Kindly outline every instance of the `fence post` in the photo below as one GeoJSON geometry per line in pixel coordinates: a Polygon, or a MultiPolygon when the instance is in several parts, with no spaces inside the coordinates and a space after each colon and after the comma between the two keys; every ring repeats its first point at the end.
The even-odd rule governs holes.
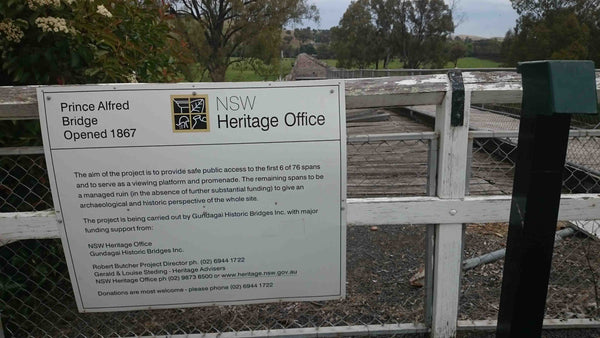
{"type": "MultiPolygon", "coordinates": [[[[432,323],[433,307],[433,277],[435,244],[434,242],[435,226],[429,223],[426,227],[426,241],[425,245],[426,249],[425,258],[425,280],[424,284],[425,290],[425,319],[424,321],[426,326],[431,327],[432,323]]],[[[428,144],[428,165],[427,196],[436,196],[437,192],[437,175],[438,153],[438,138],[432,138],[428,144]]]]}
{"type": "MultiPolygon", "coordinates": [[[[437,176],[437,197],[444,199],[456,199],[465,197],[467,164],[470,100],[470,91],[465,91],[461,74],[449,78],[459,80],[449,83],[448,90],[441,104],[436,107],[436,114],[435,129],[439,135],[438,169],[437,176]],[[453,113],[460,113],[460,109],[463,114],[460,119],[452,118],[453,113]],[[464,100],[460,100],[460,95],[464,95],[464,100]],[[462,86],[462,91],[456,90],[462,86]]],[[[461,223],[439,225],[434,225],[434,263],[433,282],[432,337],[454,337],[456,333],[461,270],[463,227],[461,223]]],[[[452,215],[456,215],[460,211],[454,210],[447,210],[452,215]]]]}

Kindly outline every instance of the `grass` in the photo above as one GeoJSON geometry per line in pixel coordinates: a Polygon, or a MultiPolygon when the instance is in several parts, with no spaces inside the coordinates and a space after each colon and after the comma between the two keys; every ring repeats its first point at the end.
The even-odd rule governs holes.
{"type": "MultiPolygon", "coordinates": [[[[265,65],[264,63],[260,62],[254,65],[245,60],[233,63],[227,70],[225,76],[225,81],[230,82],[266,81],[274,81],[284,77],[291,72],[295,59],[284,58],[279,65],[265,65]]],[[[196,65],[193,70],[193,73],[191,81],[196,82],[211,82],[208,72],[204,72],[200,65],[196,65]]]]}
{"type": "MultiPolygon", "coordinates": [[[[494,68],[501,67],[500,63],[495,61],[482,59],[471,57],[467,57],[463,58],[459,58],[457,66],[459,68],[494,68]]],[[[446,67],[452,68],[454,65],[450,64],[446,67]]]]}
{"type": "MultiPolygon", "coordinates": [[[[260,62],[254,65],[245,60],[232,64],[226,72],[225,81],[230,82],[265,81],[274,81],[289,74],[296,60],[292,58],[284,58],[279,65],[272,66],[261,63],[260,62]]],[[[493,68],[500,67],[500,63],[494,61],[481,59],[470,57],[465,57],[458,60],[458,68],[493,68]]],[[[212,82],[207,72],[203,72],[201,66],[197,65],[193,69],[192,82],[212,82]]],[[[388,69],[398,69],[402,68],[402,63],[395,59],[388,64],[388,69]]],[[[330,66],[336,67],[337,60],[333,59],[324,59],[323,62],[330,66]]],[[[452,63],[448,63],[445,68],[454,68],[452,63]]],[[[374,69],[376,65],[372,65],[367,69],[374,69]]],[[[380,63],[380,70],[382,65],[380,63]]]]}

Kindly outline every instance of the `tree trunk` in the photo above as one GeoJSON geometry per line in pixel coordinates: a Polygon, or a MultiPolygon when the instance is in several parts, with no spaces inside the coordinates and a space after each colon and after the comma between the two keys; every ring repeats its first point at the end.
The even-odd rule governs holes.
{"type": "Polygon", "coordinates": [[[220,66],[213,67],[209,67],[209,74],[213,82],[223,82],[225,81],[225,77],[226,71],[228,67],[224,65],[218,65],[220,66]]]}

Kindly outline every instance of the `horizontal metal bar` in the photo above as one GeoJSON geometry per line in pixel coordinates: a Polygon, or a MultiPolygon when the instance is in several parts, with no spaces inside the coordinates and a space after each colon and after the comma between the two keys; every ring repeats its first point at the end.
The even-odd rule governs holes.
{"type": "MultiPolygon", "coordinates": [[[[543,329],[591,329],[600,328],[600,321],[592,319],[544,319],[543,324],[543,329]]],[[[472,321],[468,320],[458,320],[458,329],[462,331],[492,331],[496,329],[497,324],[497,320],[476,320],[472,321]]]]}
{"type": "Polygon", "coordinates": [[[406,323],[406,324],[357,325],[351,326],[315,327],[304,328],[265,330],[248,331],[213,333],[190,334],[174,335],[164,335],[142,336],[149,338],[239,338],[250,337],[254,338],[265,337],[336,337],[348,335],[364,335],[368,336],[381,335],[428,333],[429,329],[423,324],[406,323]]]}
{"type": "MultiPolygon", "coordinates": [[[[475,130],[469,132],[469,137],[474,138],[518,138],[518,130],[475,130]]],[[[569,137],[600,137],[600,130],[570,130],[569,137]]]]}
{"type": "Polygon", "coordinates": [[[395,141],[418,140],[429,140],[437,138],[437,134],[434,132],[422,132],[418,133],[402,133],[380,134],[359,135],[351,136],[347,137],[347,143],[364,143],[368,142],[389,141],[395,141]]]}
{"type": "Polygon", "coordinates": [[[518,136],[518,130],[475,130],[469,132],[469,138],[517,138],[518,136]]]}
{"type": "Polygon", "coordinates": [[[44,150],[43,147],[6,147],[4,148],[0,148],[0,156],[4,156],[25,155],[29,155],[44,154],[44,150]]]}
{"type": "MultiPolygon", "coordinates": [[[[317,327],[285,329],[245,331],[233,332],[209,333],[173,335],[164,335],[142,336],[149,338],[237,338],[251,337],[253,338],[266,337],[335,337],[347,335],[353,335],[357,336],[366,335],[372,336],[377,335],[408,334],[427,333],[431,331],[423,324],[417,324],[408,323],[402,324],[361,325],[349,326],[317,327]]],[[[545,319],[543,322],[543,329],[549,330],[560,329],[591,329],[600,328],[600,321],[589,319],[545,319]]],[[[491,331],[496,330],[497,320],[479,320],[475,321],[465,320],[459,320],[457,327],[459,331],[491,331]]]]}

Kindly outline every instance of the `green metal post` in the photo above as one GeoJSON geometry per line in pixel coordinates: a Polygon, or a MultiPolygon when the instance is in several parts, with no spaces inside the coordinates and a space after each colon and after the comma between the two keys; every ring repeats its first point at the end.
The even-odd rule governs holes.
{"type": "Polygon", "coordinates": [[[562,175],[566,155],[571,115],[575,113],[596,114],[597,97],[596,93],[594,63],[589,61],[537,61],[519,64],[518,71],[522,74],[523,88],[522,116],[520,123],[517,159],[512,200],[497,331],[497,337],[540,337],[542,328],[547,293],[562,184],[562,175]]]}

